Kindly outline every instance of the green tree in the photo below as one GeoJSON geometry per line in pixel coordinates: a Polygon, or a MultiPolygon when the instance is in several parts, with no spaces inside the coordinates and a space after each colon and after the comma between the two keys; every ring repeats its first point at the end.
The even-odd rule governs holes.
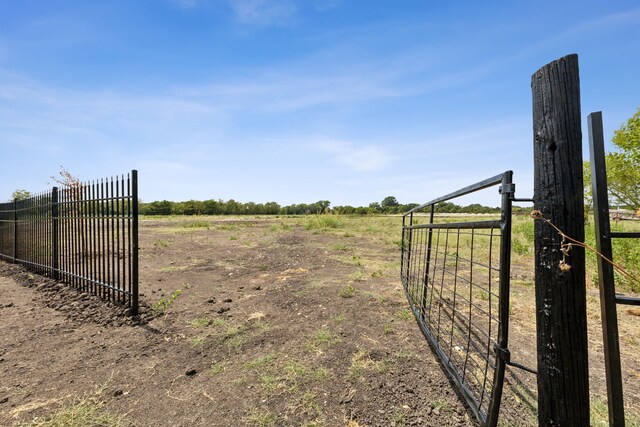
{"type": "Polygon", "coordinates": [[[394,196],[388,196],[384,198],[380,204],[382,208],[393,207],[399,206],[399,204],[397,200],[394,196]]]}
{"type": "Polygon", "coordinates": [[[629,207],[635,210],[640,209],[640,107],[631,118],[615,132],[611,142],[621,151],[612,152],[606,155],[608,186],[609,193],[615,201],[622,205],[629,207]]]}
{"type": "MultiPolygon", "coordinates": [[[[613,134],[612,142],[618,150],[606,154],[605,159],[606,163],[608,191],[610,199],[612,205],[624,206],[636,210],[640,210],[640,108],[634,115],[613,134]]],[[[587,209],[591,208],[592,198],[590,162],[585,161],[583,165],[584,183],[584,191],[587,209]]]]}
{"type": "Polygon", "coordinates": [[[24,200],[29,198],[33,195],[29,191],[22,189],[16,189],[12,194],[12,199],[18,200],[24,200]]]}

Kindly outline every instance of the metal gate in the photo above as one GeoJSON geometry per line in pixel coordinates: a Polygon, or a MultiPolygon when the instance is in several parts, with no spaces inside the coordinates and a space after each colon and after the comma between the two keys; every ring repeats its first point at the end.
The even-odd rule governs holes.
{"type": "Polygon", "coordinates": [[[506,366],[509,362],[508,336],[510,263],[512,208],[515,187],[512,181],[512,171],[501,174],[426,203],[409,211],[403,216],[401,278],[405,292],[418,324],[479,421],[484,425],[493,426],[497,424],[506,366]],[[437,204],[497,185],[501,195],[500,218],[466,222],[434,222],[437,204]]]}
{"type": "Polygon", "coordinates": [[[602,116],[601,112],[593,112],[588,117],[593,204],[594,214],[596,249],[603,256],[598,258],[598,270],[603,331],[609,419],[611,425],[621,426],[625,425],[621,366],[616,304],[630,305],[640,305],[640,299],[616,294],[613,265],[608,261],[613,261],[612,246],[611,238],[640,238],[640,232],[612,232],[610,228],[610,215],[609,211],[602,116]]]}

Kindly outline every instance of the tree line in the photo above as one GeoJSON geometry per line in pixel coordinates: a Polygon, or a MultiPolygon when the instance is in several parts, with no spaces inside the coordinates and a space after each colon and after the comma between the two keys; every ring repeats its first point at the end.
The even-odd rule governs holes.
{"type": "MultiPolygon", "coordinates": [[[[302,203],[282,206],[275,202],[260,203],[248,202],[244,203],[231,199],[226,201],[219,199],[214,199],[201,201],[195,200],[176,202],[165,200],[139,204],[139,213],[143,215],[303,215],[326,214],[362,215],[381,214],[396,214],[403,213],[417,206],[417,203],[401,204],[392,195],[379,202],[375,202],[365,206],[352,206],[348,205],[332,206],[329,200],[321,200],[314,203],[302,203]]],[[[439,213],[496,213],[501,211],[496,207],[489,207],[478,204],[473,204],[466,206],[461,206],[448,202],[444,202],[436,205],[435,211],[439,213]]]]}

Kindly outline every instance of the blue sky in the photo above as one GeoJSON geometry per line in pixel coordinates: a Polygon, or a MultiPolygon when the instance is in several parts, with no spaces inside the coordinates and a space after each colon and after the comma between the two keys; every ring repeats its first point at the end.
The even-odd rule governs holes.
{"type": "MultiPolygon", "coordinates": [[[[402,203],[423,202],[508,169],[514,170],[519,198],[531,196],[532,169],[531,74],[547,63],[572,52],[580,55],[583,130],[588,112],[603,110],[606,139],[640,107],[640,4],[636,1],[486,1],[212,0],[0,1],[0,199],[6,200],[17,187],[35,192],[47,189],[61,164],[84,181],[139,169],[142,200],[235,199],[239,201],[294,203],[329,200],[334,204],[366,205],[392,194],[402,203]]],[[[497,193],[493,191],[471,200],[497,206],[497,193]]]]}

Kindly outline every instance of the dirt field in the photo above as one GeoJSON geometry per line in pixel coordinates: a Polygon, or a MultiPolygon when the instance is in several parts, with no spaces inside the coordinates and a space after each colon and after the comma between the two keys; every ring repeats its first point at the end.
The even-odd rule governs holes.
{"type": "MultiPolygon", "coordinates": [[[[93,425],[180,426],[428,426],[459,426],[476,425],[417,328],[402,292],[399,277],[400,219],[340,219],[325,224],[314,218],[209,218],[148,219],[141,221],[140,280],[142,311],[140,320],[124,317],[120,308],[106,306],[95,299],[0,261],[0,425],[39,424],[46,420],[76,420],[77,425],[93,425]]],[[[514,360],[535,367],[533,289],[529,268],[514,268],[512,339],[514,360]]],[[[621,339],[625,350],[625,392],[630,408],[637,413],[640,371],[639,317],[621,310],[621,330],[630,331],[621,339]]],[[[596,407],[604,396],[602,364],[598,354],[599,325],[596,289],[590,289],[590,333],[594,340],[592,388],[596,407]]]]}

